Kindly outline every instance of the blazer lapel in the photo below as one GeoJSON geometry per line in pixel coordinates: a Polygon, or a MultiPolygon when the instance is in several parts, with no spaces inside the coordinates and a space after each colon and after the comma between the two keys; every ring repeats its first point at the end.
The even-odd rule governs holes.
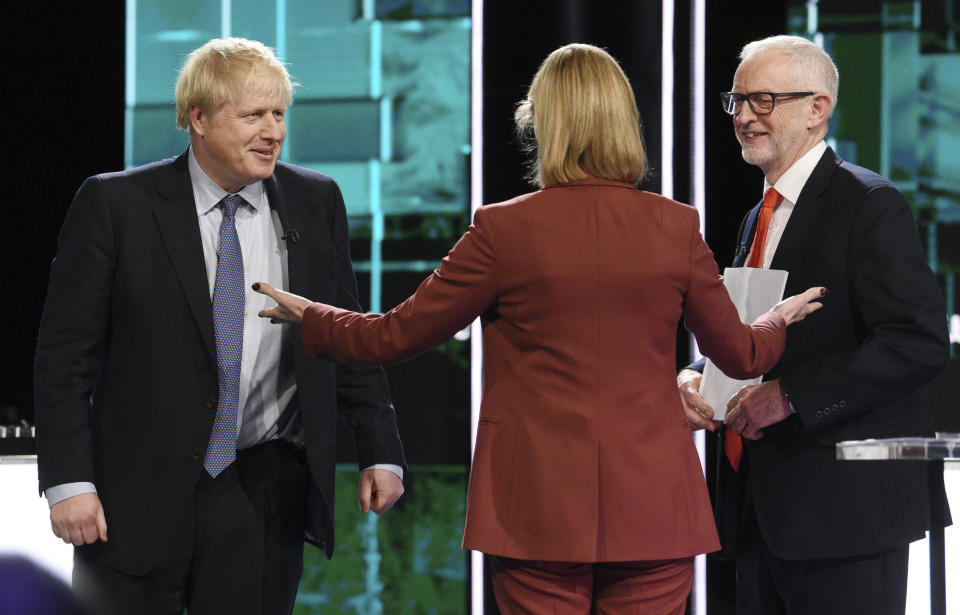
{"type": "Polygon", "coordinates": [[[154,188],[160,200],[153,211],[159,230],[189,305],[211,357],[216,361],[216,350],[210,293],[204,263],[204,256],[197,218],[197,212],[187,162],[187,154],[184,153],[164,168],[165,173],[154,188]]]}
{"type": "Polygon", "coordinates": [[[823,202],[820,197],[827,191],[834,170],[842,161],[829,147],[824,153],[802,190],[782,236],[771,264],[771,269],[791,270],[795,256],[798,250],[804,243],[823,207],[823,202]]]}
{"type": "Polygon", "coordinates": [[[308,265],[306,240],[301,234],[304,228],[296,207],[292,207],[287,201],[285,192],[275,173],[269,178],[264,183],[270,207],[276,211],[282,228],[287,256],[287,264],[289,280],[289,292],[304,296],[308,294],[307,282],[308,278],[308,265]]]}
{"type": "Polygon", "coordinates": [[[762,203],[759,203],[749,211],[745,219],[738,239],[737,250],[733,260],[732,267],[742,267],[744,266],[751,247],[756,230],[756,225],[757,219],[762,203]]]}

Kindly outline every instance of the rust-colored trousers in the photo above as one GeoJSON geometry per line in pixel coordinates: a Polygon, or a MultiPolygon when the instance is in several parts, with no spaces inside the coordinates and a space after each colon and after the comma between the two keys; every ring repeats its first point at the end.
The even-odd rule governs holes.
{"type": "Polygon", "coordinates": [[[653,561],[585,563],[529,561],[488,555],[497,603],[502,615],[683,615],[693,576],[693,558],[653,561]]]}

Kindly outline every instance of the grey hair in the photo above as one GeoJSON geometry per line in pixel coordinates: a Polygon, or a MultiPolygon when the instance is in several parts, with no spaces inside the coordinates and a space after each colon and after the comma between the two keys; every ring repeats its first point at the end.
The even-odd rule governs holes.
{"type": "Polygon", "coordinates": [[[839,77],[837,68],[829,54],[810,40],[798,36],[778,35],[748,43],[742,49],[739,56],[742,62],[762,52],[771,51],[781,52],[789,57],[799,80],[798,86],[826,92],[832,100],[830,117],[836,107],[838,97],[839,77]]]}

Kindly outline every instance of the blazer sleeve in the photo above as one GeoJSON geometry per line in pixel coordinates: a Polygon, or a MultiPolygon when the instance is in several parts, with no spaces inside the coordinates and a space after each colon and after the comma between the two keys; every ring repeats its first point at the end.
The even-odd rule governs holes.
{"type": "Polygon", "coordinates": [[[101,179],[92,177],[83,184],[71,204],[61,230],[56,255],[51,267],[47,293],[38,338],[34,369],[34,395],[40,489],[71,482],[94,482],[94,462],[90,423],[91,397],[101,369],[103,351],[108,330],[112,283],[115,267],[114,230],[101,179]]]}
{"type": "Polygon", "coordinates": [[[702,353],[711,359],[725,374],[738,379],[754,378],[763,374],[776,364],[784,350],[786,335],[786,323],[782,317],[772,312],[763,313],[750,325],[743,325],[722,281],[713,255],[700,235],[698,225],[693,225],[690,230],[688,273],[688,285],[684,303],[684,320],[686,328],[695,335],[702,353]]]}
{"type": "Polygon", "coordinates": [[[892,186],[882,185],[871,189],[852,226],[848,259],[849,297],[837,298],[848,302],[853,314],[854,326],[861,330],[863,341],[850,351],[825,355],[784,371],[781,375],[782,384],[806,430],[819,429],[870,411],[917,390],[939,373],[949,360],[949,346],[943,296],[935,277],[928,266],[915,228],[913,216],[903,195],[892,186]],[[832,412],[819,412],[823,408],[831,408],[832,412]]]}
{"type": "MultiPolygon", "coordinates": [[[[749,250],[748,245],[752,240],[752,231],[756,230],[752,227],[752,218],[755,219],[759,209],[760,204],[748,212],[742,219],[737,237],[737,251],[735,254],[732,267],[742,267],[747,254],[749,250]],[[748,228],[748,221],[751,225],[748,228]]],[[[702,373],[705,368],[706,358],[702,357],[683,368],[696,371],[702,373]]]]}
{"type": "MultiPolygon", "coordinates": [[[[393,464],[407,469],[403,447],[399,434],[396,413],[392,400],[386,375],[381,367],[337,363],[336,368],[336,384],[337,414],[352,430],[359,468],[363,469],[375,464],[393,464]]],[[[332,181],[324,186],[332,192],[327,196],[334,205],[330,221],[335,247],[334,273],[337,285],[335,304],[341,309],[355,311],[360,309],[356,278],[351,262],[349,247],[349,232],[345,206],[339,187],[332,181]]]]}
{"type": "Polygon", "coordinates": [[[342,362],[389,364],[407,360],[441,343],[464,328],[494,303],[496,296],[495,250],[489,210],[482,208],[476,213],[474,222],[449,253],[443,258],[440,268],[423,282],[412,296],[385,314],[367,314],[318,303],[312,304],[303,315],[302,339],[308,355],[327,354],[342,362]]]}

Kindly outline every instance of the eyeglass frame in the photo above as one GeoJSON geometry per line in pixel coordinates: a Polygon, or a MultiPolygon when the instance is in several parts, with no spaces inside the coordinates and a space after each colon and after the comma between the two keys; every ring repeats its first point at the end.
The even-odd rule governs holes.
{"type": "Polygon", "coordinates": [[[725,92],[721,93],[721,104],[725,112],[732,116],[737,115],[742,108],[743,103],[745,100],[755,115],[767,115],[773,112],[775,108],[777,98],[790,98],[811,96],[816,94],[816,91],[793,92],[780,93],[761,91],[744,94],[733,92],[725,92]],[[754,106],[750,98],[757,95],[767,95],[771,97],[771,106],[769,111],[758,111],[754,106]],[[729,97],[731,104],[725,104],[723,100],[729,97]],[[739,101],[739,108],[732,107],[739,101]]]}

